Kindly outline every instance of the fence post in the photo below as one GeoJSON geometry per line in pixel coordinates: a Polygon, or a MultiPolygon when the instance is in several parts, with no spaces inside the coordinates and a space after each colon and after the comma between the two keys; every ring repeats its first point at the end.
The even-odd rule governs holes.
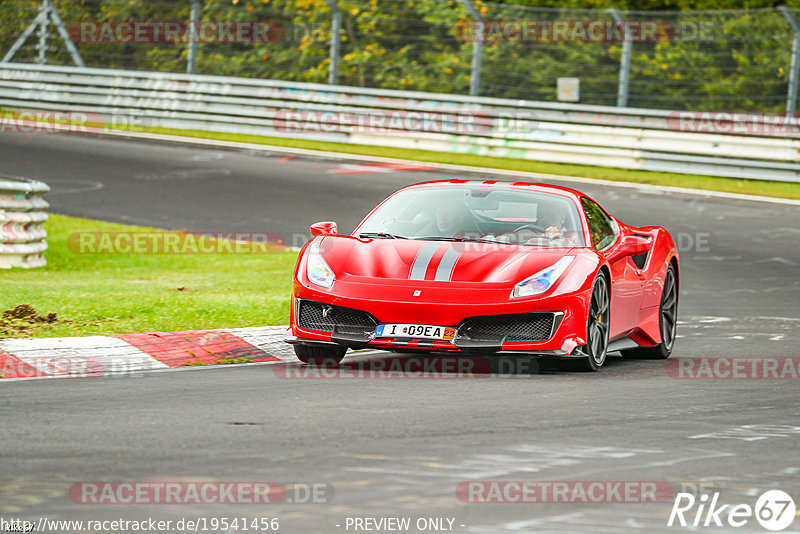
{"type": "Polygon", "coordinates": [[[793,32],[793,38],[791,52],[791,58],[786,105],[786,115],[792,114],[796,111],[797,105],[798,81],[798,75],[800,72],[800,24],[787,6],[778,6],[778,10],[782,13],[784,17],[791,27],[793,32]]]}
{"type": "Polygon", "coordinates": [[[618,88],[617,103],[617,107],[627,107],[629,88],[629,83],[632,49],[632,42],[625,27],[625,21],[617,9],[612,8],[607,10],[612,16],[615,22],[622,25],[623,29],[623,39],[622,53],[620,62],[618,88]]]}
{"type": "Polygon", "coordinates": [[[80,67],[84,67],[83,61],[54,5],[51,0],[44,0],[37,15],[4,56],[0,63],[10,62],[26,41],[38,29],[39,41],[37,45],[38,58],[39,64],[46,64],[49,44],[49,27],[50,23],[54,24],[72,57],[73,61],[80,67]]]}
{"type": "Polygon", "coordinates": [[[84,67],[85,65],[74,43],[71,38],[67,29],[57,10],[54,6],[51,6],[50,15],[55,26],[61,37],[73,60],[78,67],[84,67]]]}
{"type": "Polygon", "coordinates": [[[342,20],[342,13],[335,0],[325,0],[332,13],[332,24],[330,48],[329,62],[330,62],[328,83],[334,85],[338,83],[338,72],[340,51],[342,20]]]}
{"type": "Polygon", "coordinates": [[[196,63],[198,40],[198,29],[200,8],[200,4],[199,0],[191,0],[190,27],[190,38],[188,46],[187,63],[187,73],[192,74],[196,73],[196,63]]]}
{"type": "Polygon", "coordinates": [[[9,62],[24,44],[27,39],[32,35],[34,31],[38,28],[43,17],[43,13],[40,10],[33,22],[29,25],[23,33],[11,47],[2,60],[3,63],[9,62]]]}
{"type": "Polygon", "coordinates": [[[37,60],[39,64],[46,65],[48,58],[49,38],[51,17],[50,12],[52,8],[52,0],[43,0],[41,7],[41,23],[39,27],[37,48],[38,58],[37,60]]]}
{"type": "Polygon", "coordinates": [[[476,39],[475,32],[473,32],[473,48],[471,65],[470,84],[470,96],[478,96],[479,94],[483,49],[484,21],[482,17],[474,7],[471,0],[459,0],[472,18],[477,23],[479,30],[479,34],[476,39]]]}

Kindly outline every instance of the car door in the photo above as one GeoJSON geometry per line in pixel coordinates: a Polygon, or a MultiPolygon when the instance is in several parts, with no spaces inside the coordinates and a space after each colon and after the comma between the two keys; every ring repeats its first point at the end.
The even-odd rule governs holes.
{"type": "Polygon", "coordinates": [[[608,260],[611,273],[611,314],[609,331],[610,339],[626,333],[638,325],[643,287],[643,280],[640,269],[635,265],[630,256],[626,255],[614,260],[614,253],[621,242],[619,228],[615,221],[596,203],[589,198],[583,197],[581,201],[591,235],[592,245],[604,258],[608,260]]]}

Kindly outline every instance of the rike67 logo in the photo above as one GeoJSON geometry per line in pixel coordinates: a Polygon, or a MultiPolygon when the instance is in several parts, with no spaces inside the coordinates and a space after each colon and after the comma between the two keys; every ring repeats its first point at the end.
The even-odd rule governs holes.
{"type": "Polygon", "coordinates": [[[796,515],[796,507],[793,498],[782,490],[769,490],[758,497],[754,506],[747,504],[723,504],[719,502],[720,492],[715,492],[711,495],[706,493],[696,496],[691,493],[677,493],[668,521],[667,526],[695,527],[742,527],[748,525],[753,528],[753,518],[762,527],[770,531],[782,531],[791,525],[796,515]]]}

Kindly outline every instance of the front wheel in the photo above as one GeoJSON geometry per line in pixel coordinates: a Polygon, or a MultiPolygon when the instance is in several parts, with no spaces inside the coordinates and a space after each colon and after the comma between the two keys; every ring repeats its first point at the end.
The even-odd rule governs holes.
{"type": "Polygon", "coordinates": [[[301,362],[320,367],[327,365],[338,365],[344,357],[347,347],[328,347],[296,344],[294,348],[296,356],[301,362]]]}
{"type": "Polygon", "coordinates": [[[588,357],[585,363],[585,369],[591,371],[598,371],[606,359],[609,340],[610,308],[610,300],[607,279],[601,271],[596,278],[593,289],[588,317],[587,334],[587,343],[584,348],[588,357]]]}
{"type": "Polygon", "coordinates": [[[678,296],[677,281],[674,265],[670,265],[667,271],[663,288],[660,307],[659,322],[662,342],[652,347],[642,347],[621,351],[622,357],[630,359],[667,359],[671,355],[676,336],[678,296]]]}

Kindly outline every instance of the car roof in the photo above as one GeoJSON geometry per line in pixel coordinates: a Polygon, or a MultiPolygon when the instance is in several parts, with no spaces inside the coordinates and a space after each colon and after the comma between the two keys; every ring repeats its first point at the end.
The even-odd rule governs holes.
{"type": "Polygon", "coordinates": [[[451,178],[446,179],[422,182],[406,186],[401,190],[440,186],[465,186],[463,185],[489,187],[506,188],[511,187],[546,193],[551,193],[563,196],[569,196],[575,199],[586,196],[585,194],[577,190],[557,185],[516,181],[491,180],[476,180],[464,178],[451,178]]]}

